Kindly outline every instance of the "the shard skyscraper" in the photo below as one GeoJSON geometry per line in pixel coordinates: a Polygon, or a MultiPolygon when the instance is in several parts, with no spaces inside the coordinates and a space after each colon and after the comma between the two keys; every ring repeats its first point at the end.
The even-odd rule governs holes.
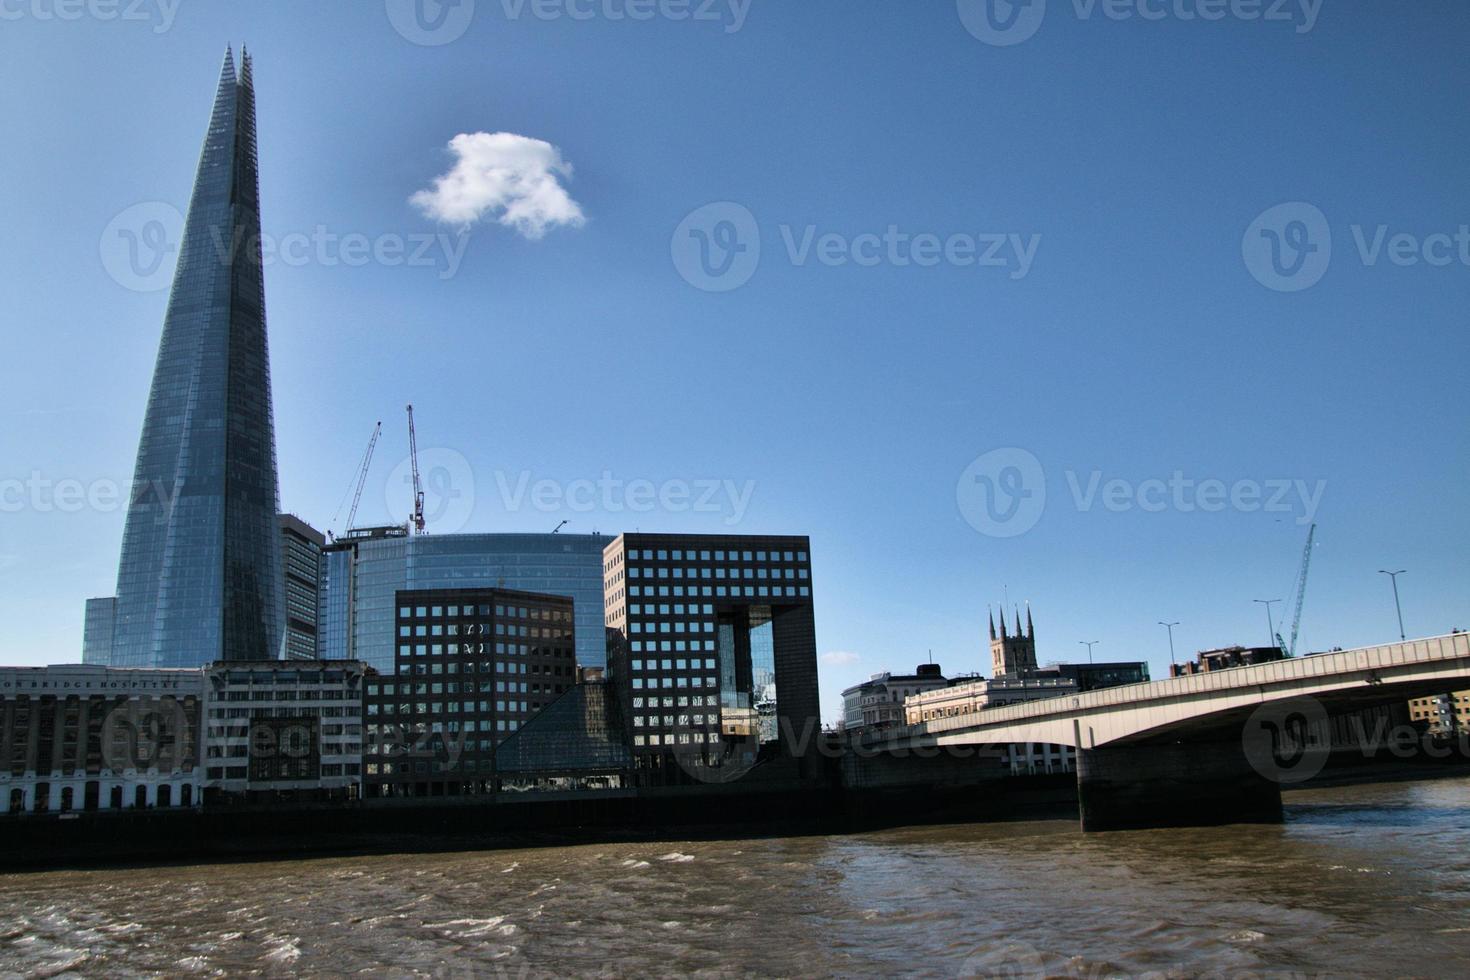
{"type": "Polygon", "coordinates": [[[242,49],[239,71],[227,50],[189,207],[141,435],[120,560],[110,663],[115,666],[190,667],[221,659],[275,659],[280,657],[283,613],[276,468],[260,242],[255,105],[249,55],[242,49]]]}

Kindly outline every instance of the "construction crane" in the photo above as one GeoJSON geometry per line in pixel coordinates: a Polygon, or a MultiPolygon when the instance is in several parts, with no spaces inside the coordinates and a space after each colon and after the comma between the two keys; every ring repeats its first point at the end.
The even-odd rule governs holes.
{"type": "Polygon", "coordinates": [[[424,495],[418,467],[416,437],[413,412],[413,407],[410,403],[406,408],[408,420],[408,427],[411,469],[414,497],[413,511],[410,520],[416,533],[425,533],[424,495]]]}
{"type": "Polygon", "coordinates": [[[1310,526],[1303,554],[1295,590],[1294,609],[1289,644],[1284,641],[1280,632],[1275,635],[1278,645],[1288,657],[1295,656],[1295,648],[1298,638],[1305,592],[1313,546],[1316,524],[1310,526]]]}
{"type": "MultiPolygon", "coordinates": [[[[345,523],[340,529],[347,532],[353,528],[356,515],[375,448],[381,433],[382,424],[380,420],[375,426],[356,471],[353,486],[350,490],[352,501],[345,523]]],[[[346,500],[345,495],[333,517],[333,525],[346,500]]]]}

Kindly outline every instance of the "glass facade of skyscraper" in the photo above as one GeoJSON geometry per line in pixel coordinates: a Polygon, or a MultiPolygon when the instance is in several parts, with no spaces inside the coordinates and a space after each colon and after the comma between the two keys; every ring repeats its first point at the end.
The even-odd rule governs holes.
{"type": "Polygon", "coordinates": [[[606,635],[603,619],[602,554],[610,538],[600,535],[552,534],[460,534],[369,537],[329,545],[325,557],[321,603],[320,643],[324,658],[362,660],[385,674],[394,671],[396,594],[400,590],[500,588],[571,597],[574,601],[576,662],[583,667],[601,667],[606,665],[606,635]]]}
{"type": "Polygon", "coordinates": [[[260,241],[255,108],[250,59],[243,51],[239,73],[227,52],[190,203],[142,429],[119,564],[112,665],[130,667],[192,667],[218,660],[273,659],[282,656],[282,567],[277,523],[277,486],[260,241]]]}

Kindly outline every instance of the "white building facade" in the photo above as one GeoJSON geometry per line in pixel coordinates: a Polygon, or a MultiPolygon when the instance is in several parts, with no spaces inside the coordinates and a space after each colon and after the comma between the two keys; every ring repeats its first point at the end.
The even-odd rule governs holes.
{"type": "Polygon", "coordinates": [[[359,799],[362,795],[363,681],[367,666],[357,661],[261,661],[257,662],[219,662],[205,669],[205,777],[210,794],[244,799],[285,794],[335,800],[359,799]]]}
{"type": "Polygon", "coordinates": [[[96,665],[60,665],[50,667],[0,667],[0,814],[12,816],[137,808],[198,807],[202,799],[203,772],[200,763],[201,707],[204,693],[202,672],[188,669],[114,669],[96,665]]]}

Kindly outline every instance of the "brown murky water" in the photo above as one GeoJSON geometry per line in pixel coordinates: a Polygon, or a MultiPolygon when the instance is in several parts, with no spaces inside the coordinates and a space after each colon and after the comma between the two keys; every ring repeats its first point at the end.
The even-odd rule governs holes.
{"type": "Polygon", "coordinates": [[[611,846],[0,876],[0,972],[40,976],[257,973],[275,975],[362,973],[371,976],[868,976],[902,974],[933,976],[1470,976],[1470,778],[1290,793],[1285,826],[1081,835],[1070,822],[930,827],[843,837],[611,846]]]}

